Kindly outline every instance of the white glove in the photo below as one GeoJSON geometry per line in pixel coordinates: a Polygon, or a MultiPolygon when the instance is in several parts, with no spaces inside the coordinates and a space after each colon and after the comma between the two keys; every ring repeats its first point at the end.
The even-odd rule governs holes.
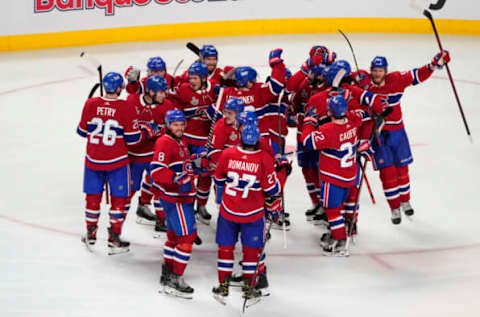
{"type": "Polygon", "coordinates": [[[135,67],[136,66],[130,66],[127,70],[126,69],[125,76],[128,82],[138,82],[138,81],[140,77],[140,69],[135,67]]]}

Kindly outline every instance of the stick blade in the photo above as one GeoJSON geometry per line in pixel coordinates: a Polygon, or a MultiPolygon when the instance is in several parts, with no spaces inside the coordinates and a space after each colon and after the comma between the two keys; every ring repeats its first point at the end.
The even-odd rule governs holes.
{"type": "Polygon", "coordinates": [[[186,45],[186,47],[190,50],[195,54],[198,56],[200,55],[200,48],[199,50],[198,46],[191,42],[188,42],[186,45]]]}

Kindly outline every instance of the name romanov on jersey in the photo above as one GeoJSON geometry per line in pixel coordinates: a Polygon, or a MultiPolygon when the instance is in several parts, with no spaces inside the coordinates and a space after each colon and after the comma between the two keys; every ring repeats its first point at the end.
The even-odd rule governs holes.
{"type": "Polygon", "coordinates": [[[228,168],[230,169],[234,169],[248,172],[252,173],[256,173],[257,172],[259,168],[259,164],[258,163],[254,163],[242,161],[234,160],[229,160],[228,164],[228,168]]]}
{"type": "Polygon", "coordinates": [[[343,141],[351,138],[356,136],[357,128],[353,128],[343,133],[341,133],[339,137],[340,141],[343,141]]]}

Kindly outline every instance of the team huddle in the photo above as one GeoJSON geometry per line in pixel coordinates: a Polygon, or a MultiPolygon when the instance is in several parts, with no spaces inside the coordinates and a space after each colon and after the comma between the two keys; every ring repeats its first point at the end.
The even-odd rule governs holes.
{"type": "Polygon", "coordinates": [[[409,165],[413,160],[403,123],[400,102],[405,89],[424,81],[451,60],[447,50],[435,55],[430,64],[405,72],[389,72],[386,57],[376,56],[371,63],[370,71],[358,70],[353,72],[348,62],[337,58],[336,53],[323,46],[313,46],[306,60],[293,75],[285,66],[280,48],[270,51],[268,61],[272,72],[264,83],[257,82],[257,72],[251,67],[217,67],[218,53],[213,45],[204,45],[199,52],[199,58],[182,75],[168,74],[162,57],[151,57],[147,63],[148,75],[142,78],[140,69],[130,65],[124,75],[112,72],[105,75],[102,83],[106,96],[90,98],[86,101],[77,130],[78,134],[87,139],[83,189],[86,195],[86,233],[81,239],[89,248],[95,244],[102,194],[109,187],[111,194],[110,223],[108,239],[109,254],[128,252],[130,243],[121,238],[122,226],[130,208],[132,198],[138,190],[137,222],[152,222],[157,233],[166,234],[160,282],[165,293],[191,299],[194,291],[183,278],[194,244],[201,244],[196,221],[209,224],[212,216],[206,207],[211,191],[219,208],[216,230],[218,285],[212,289],[213,296],[223,304],[233,283],[240,283],[245,300],[254,301],[269,293],[264,250],[269,228],[290,230],[290,214],[285,211],[284,187],[293,168],[284,147],[289,127],[297,129],[297,157],[312,205],[305,213],[308,220],[324,225],[327,231],[319,241],[326,256],[349,256],[349,240],[357,233],[358,198],[366,163],[370,161],[379,172],[386,198],[391,210],[392,224],[401,224],[402,212],[407,216],[415,214],[410,203],[409,165]],[[234,276],[234,251],[239,235],[242,243],[241,276],[234,276]],[[127,101],[119,98],[124,87],[128,94],[127,101]]]}

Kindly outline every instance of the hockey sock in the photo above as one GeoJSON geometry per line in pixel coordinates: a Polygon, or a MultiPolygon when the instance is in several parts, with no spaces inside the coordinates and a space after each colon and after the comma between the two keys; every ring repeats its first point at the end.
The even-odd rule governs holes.
{"type": "Polygon", "coordinates": [[[314,168],[302,168],[302,173],[304,177],[306,184],[307,190],[309,194],[312,204],[318,204],[319,202],[318,191],[320,187],[319,182],[318,173],[318,169],[314,168]]]}
{"type": "Polygon", "coordinates": [[[212,178],[208,175],[200,175],[198,178],[197,194],[196,197],[197,201],[197,205],[201,205],[202,206],[206,205],[208,200],[210,189],[212,182],[212,178]]]}
{"type": "Polygon", "coordinates": [[[342,207],[337,207],[339,208],[325,208],[325,212],[328,218],[329,223],[333,238],[336,240],[339,240],[346,239],[346,231],[344,218],[341,214],[342,207]]]}
{"type": "Polygon", "coordinates": [[[192,243],[180,243],[175,246],[175,252],[173,262],[173,273],[177,274],[177,275],[181,276],[183,275],[191,255],[192,249],[192,243]]]}
{"type": "MultiPolygon", "coordinates": [[[[349,194],[346,201],[345,201],[343,205],[345,213],[345,217],[348,218],[352,218],[354,214],[354,210],[357,197],[358,193],[358,188],[355,186],[350,189],[350,190],[349,194]]],[[[358,213],[359,206],[357,206],[357,211],[358,213]]]]}
{"type": "MultiPolygon", "coordinates": [[[[244,246],[242,247],[243,253],[242,268],[243,278],[248,280],[251,284],[253,276],[255,272],[256,266],[258,259],[259,254],[261,250],[260,248],[252,248],[244,246]]],[[[255,285],[255,281],[253,281],[253,286],[255,285]]]]}
{"type": "Polygon", "coordinates": [[[102,194],[87,194],[86,197],[86,207],[85,214],[86,218],[87,230],[92,226],[97,226],[99,217],[100,215],[100,205],[102,197],[102,194]]]}
{"type": "Polygon", "coordinates": [[[161,204],[159,199],[157,197],[154,201],[154,206],[155,212],[156,214],[158,219],[166,219],[165,211],[164,210],[161,204]]]}
{"type": "Polygon", "coordinates": [[[233,271],[234,263],[234,245],[232,246],[219,246],[218,253],[217,266],[219,283],[224,283],[227,276],[231,276],[233,271]]]}
{"type": "Polygon", "coordinates": [[[167,233],[167,239],[164,245],[164,262],[170,272],[172,272],[173,271],[173,267],[175,251],[176,241],[176,237],[174,231],[169,230],[167,233]]]}
{"type": "Polygon", "coordinates": [[[112,202],[110,213],[109,211],[110,220],[110,224],[113,232],[116,234],[120,235],[122,230],[122,226],[125,219],[125,204],[126,198],[111,196],[111,204],[112,202]]]}
{"type": "Polygon", "coordinates": [[[400,199],[401,202],[406,202],[410,201],[410,187],[409,174],[408,165],[406,166],[396,167],[397,171],[399,187],[400,199]]]}
{"type": "Polygon", "coordinates": [[[151,201],[153,197],[152,187],[152,183],[150,177],[146,173],[142,182],[140,198],[140,203],[146,205],[150,204],[151,201]]]}
{"type": "Polygon", "coordinates": [[[126,198],[125,199],[125,217],[126,217],[130,209],[131,205],[131,201],[133,197],[135,194],[135,192],[132,192],[130,196],[126,198]]]}
{"type": "Polygon", "coordinates": [[[395,166],[391,166],[380,169],[380,177],[384,191],[385,196],[389,205],[392,210],[400,208],[400,196],[398,178],[397,174],[397,170],[395,166]]]}

